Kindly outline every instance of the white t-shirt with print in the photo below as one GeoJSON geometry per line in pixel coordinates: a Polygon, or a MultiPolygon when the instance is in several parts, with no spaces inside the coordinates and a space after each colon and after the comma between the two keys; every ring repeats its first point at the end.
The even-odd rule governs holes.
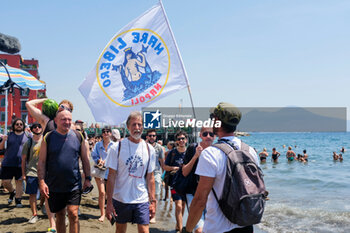
{"type": "Polygon", "coordinates": [[[147,143],[143,140],[139,143],[133,143],[127,138],[121,141],[121,148],[119,158],[118,157],[118,151],[119,143],[113,144],[108,152],[106,163],[106,167],[110,168],[117,171],[114,187],[113,199],[123,203],[128,203],[132,204],[139,203],[144,203],[149,201],[147,187],[147,183],[145,178],[147,166],[148,164],[148,173],[152,173],[155,168],[155,149],[150,145],[148,145],[149,151],[148,154],[147,143]]]}
{"type": "MultiPolygon", "coordinates": [[[[226,171],[226,165],[227,161],[225,153],[219,149],[214,147],[209,147],[202,151],[200,156],[196,171],[195,173],[200,176],[204,176],[208,177],[215,178],[214,182],[213,187],[219,199],[221,197],[224,184],[225,177],[226,171]]],[[[237,224],[233,224],[226,218],[222,212],[216,199],[212,191],[211,191],[209,195],[208,200],[206,206],[207,211],[203,228],[203,232],[210,233],[219,233],[226,232],[239,227],[237,224]]],[[[236,137],[232,136],[223,138],[233,141],[234,145],[241,149],[241,140],[236,137]]],[[[255,162],[259,165],[258,157],[255,151],[252,147],[249,147],[250,154],[254,156],[255,162]]]]}

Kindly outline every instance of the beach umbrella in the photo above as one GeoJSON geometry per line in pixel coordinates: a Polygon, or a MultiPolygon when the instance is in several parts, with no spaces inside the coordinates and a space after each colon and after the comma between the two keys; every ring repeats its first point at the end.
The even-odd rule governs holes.
{"type": "Polygon", "coordinates": [[[7,65],[4,65],[1,61],[0,63],[0,89],[1,91],[5,91],[5,132],[3,133],[7,134],[7,124],[8,118],[7,120],[8,106],[8,100],[7,98],[9,91],[11,92],[15,86],[21,89],[28,88],[33,90],[37,90],[46,89],[45,84],[42,83],[33,76],[27,72],[21,69],[12,67],[7,65]]]}

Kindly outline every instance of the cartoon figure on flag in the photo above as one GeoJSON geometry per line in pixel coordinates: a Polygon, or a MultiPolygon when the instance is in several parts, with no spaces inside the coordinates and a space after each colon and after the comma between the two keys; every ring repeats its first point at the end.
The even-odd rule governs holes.
{"type": "Polygon", "coordinates": [[[160,2],[117,32],[107,44],[98,58],[96,64],[79,88],[80,91],[85,98],[97,122],[103,122],[117,125],[125,121],[131,111],[141,110],[141,108],[153,103],[158,100],[189,86],[185,70],[165,13],[160,2]]]}
{"type": "Polygon", "coordinates": [[[136,54],[132,51],[132,47],[124,49],[124,61],[122,65],[118,65],[114,70],[118,72],[119,70],[122,80],[122,82],[125,88],[123,101],[132,98],[141,93],[156,83],[160,79],[161,75],[157,70],[153,71],[147,61],[146,56],[147,50],[149,46],[146,47],[142,45],[142,49],[136,54]]]}

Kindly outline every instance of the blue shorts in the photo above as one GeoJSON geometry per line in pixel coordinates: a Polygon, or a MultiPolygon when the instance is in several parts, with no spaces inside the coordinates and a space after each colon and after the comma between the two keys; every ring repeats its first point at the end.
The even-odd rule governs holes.
{"type": "Polygon", "coordinates": [[[38,185],[38,179],[37,177],[27,176],[26,179],[26,189],[25,193],[28,194],[37,194],[39,186],[38,185]]]}
{"type": "Polygon", "coordinates": [[[130,222],[134,224],[134,223],[138,224],[147,225],[149,224],[149,204],[148,202],[144,203],[130,204],[126,204],[113,199],[113,205],[115,209],[117,215],[116,218],[116,222],[122,224],[130,222]]]}

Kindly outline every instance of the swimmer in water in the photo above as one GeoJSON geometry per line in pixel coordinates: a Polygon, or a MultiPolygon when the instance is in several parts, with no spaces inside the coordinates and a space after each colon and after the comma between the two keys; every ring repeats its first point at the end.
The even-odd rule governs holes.
{"type": "Polygon", "coordinates": [[[339,155],[336,154],[336,152],[333,152],[333,160],[336,161],[339,159],[339,155]]]}
{"type": "Polygon", "coordinates": [[[262,152],[259,153],[260,161],[263,163],[267,162],[266,161],[267,156],[268,158],[268,153],[266,148],[264,148],[262,152]]]}
{"type": "Polygon", "coordinates": [[[289,145],[288,150],[286,154],[286,158],[289,160],[287,161],[294,161],[292,160],[297,159],[295,152],[293,151],[291,145],[290,147],[289,145]]]}
{"type": "Polygon", "coordinates": [[[308,162],[308,153],[307,155],[305,148],[303,151],[303,157],[302,157],[304,161],[304,162],[308,162]]]}
{"type": "Polygon", "coordinates": [[[342,154],[339,154],[339,161],[342,162],[343,161],[343,157],[342,154]]]}
{"type": "Polygon", "coordinates": [[[272,151],[272,158],[273,162],[277,163],[278,161],[278,159],[280,155],[280,153],[276,151],[276,148],[273,148],[272,151]]]}

